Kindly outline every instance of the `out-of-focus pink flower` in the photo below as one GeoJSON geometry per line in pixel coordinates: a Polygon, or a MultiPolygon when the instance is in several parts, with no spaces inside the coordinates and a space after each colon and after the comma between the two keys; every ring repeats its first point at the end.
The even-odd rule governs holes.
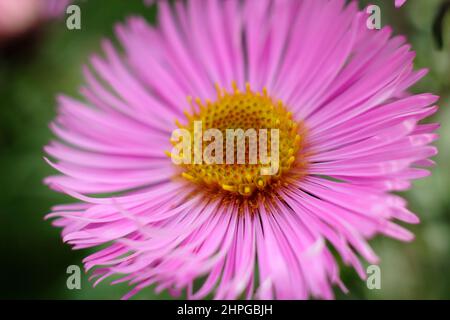
{"type": "Polygon", "coordinates": [[[93,269],[96,282],[120,274],[121,280],[136,286],[126,297],[154,284],[157,291],[167,289],[175,295],[185,291],[188,298],[197,299],[213,294],[216,298],[235,299],[240,297],[270,299],[333,298],[333,284],[346,291],[340,279],[338,263],[330,247],[364,279],[366,274],[360,259],[377,264],[378,258],[367,241],[378,234],[410,242],[415,236],[397,222],[418,224],[419,218],[407,209],[407,202],[395,193],[410,188],[412,180],[427,176],[437,150],[430,144],[437,139],[436,124],[422,124],[421,120],[436,112],[437,97],[431,94],[411,95],[407,89],[426,74],[425,70],[414,71],[414,54],[403,36],[394,36],[389,26],[377,31],[366,28],[367,15],[358,10],[356,2],[315,0],[210,0],[205,1],[176,1],[172,7],[167,1],[159,1],[158,26],[152,26],[140,18],[133,18],[115,28],[125,54],[119,54],[110,41],[103,41],[104,57],[93,55],[91,68],[85,67],[86,85],[82,88],[83,101],[65,96],[59,97],[59,113],[51,128],[58,138],[44,149],[55,160],[47,160],[60,173],[44,180],[50,187],[78,199],[78,203],[55,206],[49,216],[62,230],[63,239],[77,249],[104,246],[84,260],[86,269],[93,269]],[[259,166],[207,165],[174,164],[166,154],[172,149],[171,134],[179,126],[192,132],[193,122],[201,120],[207,128],[247,129],[268,126],[280,129],[280,170],[276,176],[259,176],[259,166]]]}
{"type": "Polygon", "coordinates": [[[10,38],[21,34],[28,31],[39,24],[39,22],[63,16],[68,5],[70,4],[71,0],[0,0],[0,39],[10,38]]]}
{"type": "Polygon", "coordinates": [[[42,11],[45,16],[49,18],[58,18],[64,15],[68,6],[74,1],[72,0],[42,0],[43,5],[42,3],[43,8],[42,11]]]}
{"type": "Polygon", "coordinates": [[[38,21],[40,17],[40,0],[0,0],[0,38],[11,37],[22,33],[33,27],[38,21]]]}
{"type": "Polygon", "coordinates": [[[406,1],[407,0],[395,0],[395,5],[396,7],[400,7],[404,5],[406,1]]]}

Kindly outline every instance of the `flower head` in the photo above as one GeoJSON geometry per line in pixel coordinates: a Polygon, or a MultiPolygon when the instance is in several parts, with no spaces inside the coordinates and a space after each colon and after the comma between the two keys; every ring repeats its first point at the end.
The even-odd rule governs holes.
{"type": "MultiPolygon", "coordinates": [[[[80,201],[74,204],[56,206],[48,217],[55,218],[54,224],[63,228],[63,239],[78,249],[107,245],[83,261],[99,281],[117,274],[135,287],[127,297],[150,285],[177,295],[185,290],[189,298],[202,298],[211,294],[217,298],[234,299],[239,297],[273,299],[332,298],[335,284],[346,290],[340,280],[338,264],[329,247],[334,247],[344,263],[353,267],[361,277],[366,277],[359,257],[374,264],[379,260],[366,241],[378,234],[405,241],[413,240],[413,234],[396,222],[419,223],[417,216],[408,210],[406,201],[391,192],[409,189],[411,180],[426,176],[437,149],[429,144],[436,139],[436,124],[420,124],[422,120],[436,111],[437,96],[429,94],[410,95],[406,90],[427,72],[413,70],[414,54],[402,36],[393,36],[389,27],[378,31],[366,29],[365,16],[354,3],[346,5],[345,1],[287,0],[265,1],[209,0],[168,3],[160,1],[158,26],[151,26],[142,19],[133,17],[115,29],[125,54],[119,54],[109,41],[103,41],[105,57],[92,56],[91,68],[85,68],[86,86],[82,89],[83,101],[64,96],[59,97],[59,115],[51,127],[58,139],[46,147],[46,152],[56,160],[48,162],[62,174],[46,178],[47,185],[80,201]],[[194,135],[197,122],[221,135],[228,129],[277,129],[279,133],[277,170],[275,175],[262,175],[263,162],[235,164],[173,162],[195,155],[195,150],[208,148],[206,142],[190,143],[184,153],[174,154],[172,134],[176,128],[194,135]]],[[[269,137],[256,130],[257,141],[269,141],[269,137]]],[[[251,151],[247,146],[242,153],[248,156],[251,151]]]]}

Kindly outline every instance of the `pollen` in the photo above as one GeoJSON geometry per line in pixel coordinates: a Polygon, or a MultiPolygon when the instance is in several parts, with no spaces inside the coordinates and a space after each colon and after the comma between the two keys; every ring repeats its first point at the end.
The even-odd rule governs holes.
{"type": "Polygon", "coordinates": [[[217,95],[214,101],[188,98],[191,111],[185,111],[184,123],[176,121],[178,128],[189,134],[189,138],[182,148],[179,139],[172,139],[173,151],[167,154],[179,165],[182,177],[200,186],[204,189],[241,197],[249,197],[266,192],[283,182],[290,175],[305,170],[306,162],[304,154],[306,130],[302,122],[296,121],[281,100],[276,100],[269,95],[266,87],[260,92],[253,91],[248,83],[242,91],[233,83],[231,92],[216,85],[217,95]]]}

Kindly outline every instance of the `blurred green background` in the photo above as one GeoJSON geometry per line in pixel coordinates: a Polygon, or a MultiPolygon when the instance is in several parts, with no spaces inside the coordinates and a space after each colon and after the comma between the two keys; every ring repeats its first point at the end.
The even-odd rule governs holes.
{"type": "MultiPolygon", "coordinates": [[[[44,25],[9,46],[0,49],[0,255],[0,298],[116,299],[124,295],[130,289],[126,284],[111,286],[106,281],[94,289],[88,281],[88,276],[83,273],[82,290],[69,290],[66,286],[66,267],[80,264],[87,251],[73,251],[61,241],[59,230],[42,219],[52,205],[71,201],[67,197],[54,193],[42,184],[43,178],[53,172],[44,162],[42,147],[52,138],[47,125],[55,115],[55,95],[61,92],[78,97],[77,89],[83,84],[81,66],[87,63],[90,53],[100,51],[99,42],[104,37],[113,38],[113,25],[128,16],[137,14],[146,16],[150,21],[154,20],[155,11],[144,6],[140,0],[91,0],[78,2],[82,12],[82,29],[71,31],[66,28],[64,18],[44,25]]],[[[450,299],[450,79],[450,12],[444,20],[444,49],[438,49],[432,35],[432,25],[442,0],[410,0],[399,10],[393,10],[393,0],[371,0],[382,8],[383,25],[393,25],[396,33],[406,34],[417,54],[416,68],[429,67],[430,74],[413,88],[413,92],[431,92],[441,95],[440,110],[433,120],[441,123],[439,146],[440,153],[436,160],[438,164],[429,178],[416,182],[413,189],[405,194],[410,202],[410,208],[419,214],[423,223],[411,228],[417,236],[414,242],[406,244],[389,239],[377,238],[372,241],[375,250],[381,257],[381,290],[368,290],[365,283],[358,278],[352,269],[343,266],[341,273],[350,293],[345,295],[336,290],[339,299],[450,299]]],[[[170,297],[165,292],[157,296],[151,287],[137,295],[136,299],[164,299],[170,297]]]]}

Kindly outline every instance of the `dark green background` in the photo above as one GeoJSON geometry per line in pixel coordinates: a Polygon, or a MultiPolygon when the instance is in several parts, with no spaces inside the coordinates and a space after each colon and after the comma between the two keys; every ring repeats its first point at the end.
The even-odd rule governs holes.
{"type": "MultiPolygon", "coordinates": [[[[78,97],[77,90],[82,84],[81,66],[87,63],[91,52],[99,52],[99,42],[103,37],[113,38],[113,27],[116,22],[123,21],[127,15],[138,14],[144,15],[150,20],[154,20],[154,12],[143,5],[140,0],[90,0],[80,2],[82,13],[82,31],[70,31],[66,29],[64,19],[41,27],[26,39],[7,49],[0,52],[0,204],[0,298],[118,299],[128,291],[128,285],[110,286],[106,281],[94,289],[83,274],[82,290],[67,290],[66,285],[66,268],[71,264],[81,265],[82,258],[87,255],[88,251],[73,251],[61,241],[59,230],[52,227],[43,217],[52,205],[69,201],[66,197],[48,190],[42,183],[43,178],[53,172],[42,160],[43,155],[42,148],[52,137],[47,125],[55,115],[55,95],[60,92],[78,97]]],[[[430,67],[430,74],[412,89],[416,92],[432,92],[441,95],[440,110],[433,120],[442,122],[441,139],[438,144],[441,154],[436,158],[438,165],[433,171],[433,176],[415,183],[413,189],[405,194],[415,212],[419,213],[423,223],[411,228],[418,238],[412,243],[406,244],[387,239],[378,238],[371,242],[381,257],[382,290],[368,290],[352,269],[346,267],[342,268],[343,278],[351,293],[346,296],[336,291],[339,298],[403,299],[414,298],[450,298],[450,94],[450,14],[445,18],[444,33],[444,50],[438,50],[432,37],[432,24],[441,0],[410,0],[399,10],[392,9],[394,0],[370,2],[382,6],[383,24],[393,25],[397,33],[406,34],[417,53],[416,68],[430,67]]],[[[167,294],[155,295],[150,287],[135,297],[139,299],[168,298],[167,294]]]]}

